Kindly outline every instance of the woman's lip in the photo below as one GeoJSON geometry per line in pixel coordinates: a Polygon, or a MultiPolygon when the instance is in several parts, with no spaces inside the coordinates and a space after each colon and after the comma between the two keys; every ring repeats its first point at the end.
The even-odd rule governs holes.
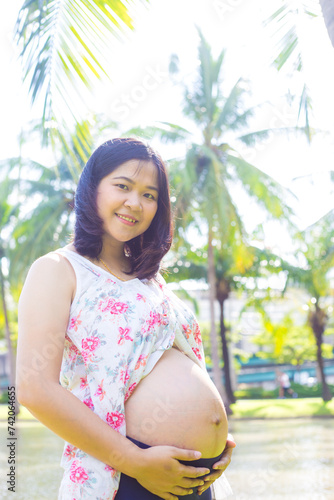
{"type": "Polygon", "coordinates": [[[132,217],[125,215],[116,213],[116,216],[123,222],[129,225],[134,225],[138,220],[132,217]],[[127,219],[131,219],[132,220],[127,220],[127,219]]]}

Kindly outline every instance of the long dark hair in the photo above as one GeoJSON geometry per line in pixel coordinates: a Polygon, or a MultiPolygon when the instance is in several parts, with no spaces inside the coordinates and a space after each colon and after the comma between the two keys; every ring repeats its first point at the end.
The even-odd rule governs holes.
{"type": "Polygon", "coordinates": [[[149,279],[155,276],[159,269],[161,260],[170,248],[172,241],[172,222],[169,189],[167,173],[165,165],[159,154],[150,147],[139,140],[131,138],[116,138],[107,141],[98,147],[90,157],[81,174],[76,191],[75,200],[75,211],[76,217],[74,233],[74,245],[79,254],[92,258],[97,258],[102,250],[103,220],[98,216],[96,203],[97,193],[97,188],[101,180],[123,163],[133,159],[151,161],[156,165],[158,174],[158,185],[159,191],[157,211],[148,229],[141,235],[127,242],[125,247],[131,263],[131,268],[128,274],[134,275],[140,279],[149,279]]]}

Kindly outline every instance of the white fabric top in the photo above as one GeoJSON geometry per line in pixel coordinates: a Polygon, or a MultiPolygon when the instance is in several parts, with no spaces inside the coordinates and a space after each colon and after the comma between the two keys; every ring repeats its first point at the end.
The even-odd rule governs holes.
{"type": "MultiPolygon", "coordinates": [[[[136,278],[125,282],[118,279],[80,255],[66,248],[62,248],[56,251],[66,257],[74,269],[77,283],[76,292],[70,311],[70,316],[66,334],[60,377],[60,384],[76,396],[104,421],[121,434],[126,435],[124,404],[142,378],[149,374],[164,352],[172,347],[173,343],[186,355],[205,370],[204,353],[198,324],[192,312],[166,285],[162,277],[157,280],[140,280],[136,278]]],[[[58,500],[113,500],[116,495],[120,477],[120,473],[85,452],[66,442],[61,460],[64,473],[59,492],[58,500]]]]}

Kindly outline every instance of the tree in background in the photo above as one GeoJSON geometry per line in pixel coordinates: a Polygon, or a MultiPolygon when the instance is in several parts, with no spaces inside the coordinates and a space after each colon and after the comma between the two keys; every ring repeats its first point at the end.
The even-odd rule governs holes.
{"type": "MultiPolygon", "coordinates": [[[[300,327],[304,335],[312,330],[320,383],[322,387],[322,396],[325,401],[330,401],[332,397],[326,380],[324,368],[324,356],[330,356],[330,347],[324,344],[324,334],[333,332],[329,328],[333,309],[331,298],[333,294],[334,243],[334,215],[332,210],[319,221],[299,234],[300,247],[295,256],[298,260],[298,265],[293,265],[281,260],[281,269],[285,272],[286,281],[282,296],[288,287],[295,286],[306,292],[309,298],[307,304],[303,304],[308,310],[306,327],[296,326],[289,316],[277,324],[273,323],[265,309],[265,305],[269,300],[273,300],[270,288],[260,297],[251,298],[241,312],[250,307],[261,313],[269,344],[269,349],[273,348],[275,354],[282,355],[284,346],[288,346],[284,354],[289,348],[292,358],[299,350],[299,356],[307,354],[295,344],[295,353],[293,351],[292,341],[300,327]]],[[[265,336],[263,340],[257,339],[257,343],[265,344],[265,336]]],[[[312,360],[313,355],[311,351],[310,355],[312,360]]]]}
{"type": "Polygon", "coordinates": [[[74,198],[76,183],[80,173],[73,169],[73,165],[78,164],[81,171],[92,152],[94,143],[93,134],[99,134],[100,128],[94,130],[94,124],[86,121],[77,125],[73,134],[66,139],[66,143],[70,146],[70,153],[63,143],[58,144],[61,159],[59,164],[48,167],[29,158],[13,158],[6,161],[9,165],[21,164],[20,170],[12,169],[11,177],[14,182],[16,196],[19,201],[19,215],[18,220],[10,235],[14,243],[9,251],[11,280],[23,282],[27,271],[31,264],[40,256],[68,243],[73,229],[73,218],[74,198]],[[76,159],[75,164],[72,157],[76,159]]]}
{"type": "MultiPolygon", "coordinates": [[[[269,130],[249,132],[249,120],[255,110],[247,108],[244,102],[248,89],[240,78],[230,90],[225,88],[222,73],[225,54],[224,49],[215,59],[212,55],[211,49],[199,30],[200,41],[199,48],[199,65],[196,79],[191,85],[184,88],[184,115],[193,122],[196,135],[179,126],[165,123],[158,127],[136,128],[128,132],[151,138],[155,134],[167,141],[181,141],[188,145],[186,157],[170,162],[170,177],[175,201],[175,211],[177,215],[177,240],[191,242],[193,246],[198,248],[206,246],[210,297],[211,341],[214,382],[227,401],[222,386],[222,375],[219,366],[220,355],[218,349],[214,312],[214,304],[218,291],[221,302],[225,300],[222,296],[224,284],[222,279],[217,289],[217,271],[214,254],[219,254],[224,259],[224,251],[230,247],[233,253],[234,266],[240,265],[239,274],[251,257],[247,249],[248,244],[247,235],[238,207],[238,197],[233,191],[237,185],[243,196],[253,198],[271,218],[289,219],[291,212],[284,202],[286,194],[281,186],[270,177],[243,159],[237,151],[241,144],[254,145],[257,138],[267,137],[269,130]]],[[[175,71],[178,58],[174,57],[172,66],[175,71]]]]}
{"type": "MultiPolygon", "coordinates": [[[[276,362],[282,364],[291,364],[297,366],[298,371],[304,362],[309,361],[317,361],[317,350],[312,329],[308,323],[304,324],[296,324],[291,312],[287,314],[278,322],[273,322],[268,313],[263,308],[260,313],[262,318],[262,331],[251,340],[260,347],[260,351],[257,352],[257,356],[264,359],[275,359],[276,362]]],[[[322,353],[324,357],[329,359],[333,357],[333,346],[330,344],[322,344],[322,353]]]]}
{"type": "MultiPolygon", "coordinates": [[[[1,299],[0,304],[0,314],[4,320],[0,322],[4,325],[5,335],[9,368],[9,386],[15,386],[15,360],[14,349],[12,339],[12,333],[10,326],[11,321],[10,316],[10,311],[8,297],[9,296],[10,284],[8,274],[9,261],[10,235],[17,220],[19,209],[17,204],[13,205],[11,201],[11,196],[13,188],[13,184],[7,176],[0,182],[0,295],[1,299]]],[[[16,412],[20,411],[17,399],[15,403],[16,412]]]]}
{"type": "Polygon", "coordinates": [[[309,301],[308,322],[313,332],[317,348],[317,362],[320,375],[320,381],[322,385],[322,396],[325,402],[331,400],[332,398],[325,376],[322,348],[324,340],[324,335],[329,323],[329,319],[332,315],[332,304],[328,301],[333,294],[333,276],[332,276],[334,265],[334,212],[331,211],[319,221],[302,232],[300,236],[302,245],[300,254],[303,261],[298,272],[290,272],[288,278],[294,283],[302,287],[309,294],[309,301]]]}

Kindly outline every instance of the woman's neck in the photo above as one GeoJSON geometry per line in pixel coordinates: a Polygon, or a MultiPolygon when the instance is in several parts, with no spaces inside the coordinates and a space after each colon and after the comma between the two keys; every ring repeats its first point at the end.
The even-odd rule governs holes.
{"type": "Polygon", "coordinates": [[[125,243],[117,242],[117,243],[104,240],[103,243],[102,250],[98,257],[102,262],[108,266],[111,270],[119,273],[128,272],[130,269],[129,260],[125,254],[125,243]]]}

